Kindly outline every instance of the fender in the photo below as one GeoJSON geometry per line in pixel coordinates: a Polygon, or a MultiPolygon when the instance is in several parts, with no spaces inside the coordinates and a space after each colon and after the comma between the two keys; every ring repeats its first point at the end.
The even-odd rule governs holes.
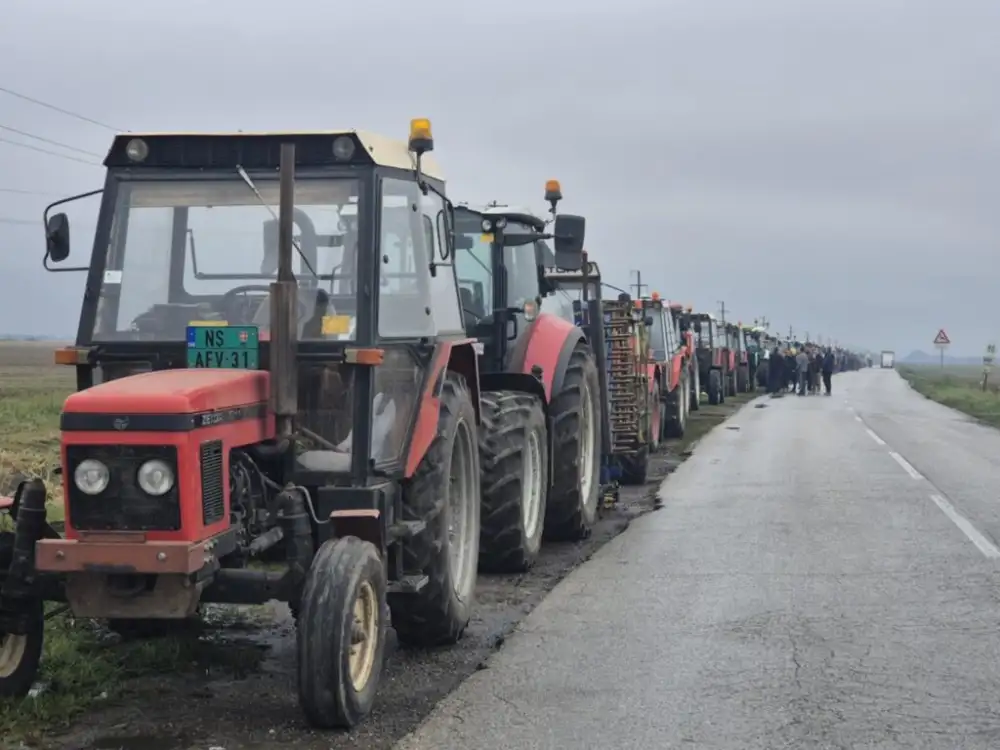
{"type": "Polygon", "coordinates": [[[440,398],[446,371],[451,370],[460,374],[464,377],[470,390],[478,424],[480,419],[478,359],[473,347],[477,340],[468,338],[437,342],[422,384],[418,410],[409,442],[405,450],[404,477],[411,478],[433,442],[437,431],[440,408],[440,398]]]}
{"type": "Polygon", "coordinates": [[[519,347],[512,353],[511,370],[530,375],[535,367],[541,368],[541,382],[543,386],[546,402],[551,401],[553,394],[559,392],[571,354],[577,343],[586,340],[582,331],[571,323],[550,313],[543,313],[537,317],[525,334],[526,343],[523,350],[519,347]]]}
{"type": "Polygon", "coordinates": [[[685,356],[684,350],[674,355],[671,361],[670,382],[670,391],[673,391],[680,385],[685,356]]]}
{"type": "MultiPolygon", "coordinates": [[[[649,395],[652,395],[655,385],[660,382],[661,374],[659,367],[659,363],[647,363],[647,382],[649,395]]],[[[661,388],[661,396],[664,395],[662,387],[661,388]]]]}
{"type": "Polygon", "coordinates": [[[480,391],[496,391],[501,390],[525,392],[540,397],[543,403],[543,407],[547,413],[548,403],[544,386],[534,375],[520,372],[507,372],[503,373],[480,373],[479,378],[480,391]]]}

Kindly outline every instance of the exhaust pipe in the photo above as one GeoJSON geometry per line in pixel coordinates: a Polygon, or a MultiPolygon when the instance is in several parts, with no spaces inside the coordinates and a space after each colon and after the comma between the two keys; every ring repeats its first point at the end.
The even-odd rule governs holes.
{"type": "Polygon", "coordinates": [[[297,305],[297,284],[292,268],[294,217],[295,144],[280,144],[279,198],[278,279],[270,285],[270,310],[271,332],[270,359],[270,406],[276,418],[276,437],[280,440],[291,437],[298,408],[297,399],[298,384],[296,355],[298,326],[297,305]]]}

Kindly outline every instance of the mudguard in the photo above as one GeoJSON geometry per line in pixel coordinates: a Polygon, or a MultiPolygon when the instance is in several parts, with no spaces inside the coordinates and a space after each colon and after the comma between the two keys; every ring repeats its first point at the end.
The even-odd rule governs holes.
{"type": "Polygon", "coordinates": [[[647,380],[648,392],[650,395],[653,393],[655,384],[660,382],[661,371],[660,370],[660,363],[653,362],[651,363],[647,363],[647,380]]]}
{"type": "Polygon", "coordinates": [[[686,353],[683,349],[672,357],[670,365],[670,383],[669,389],[672,393],[681,383],[682,375],[686,353]]]}
{"type": "Polygon", "coordinates": [[[440,407],[440,397],[446,370],[453,370],[464,377],[470,390],[478,424],[480,417],[478,359],[473,347],[477,340],[469,338],[437,342],[428,368],[423,379],[419,407],[411,436],[406,447],[405,478],[412,477],[431,445],[437,432],[440,407]]]}
{"type": "Polygon", "coordinates": [[[541,382],[546,403],[550,402],[553,394],[559,392],[572,351],[580,341],[585,340],[583,332],[571,323],[550,313],[542,313],[532,323],[512,352],[510,370],[535,377],[541,382]],[[536,368],[541,371],[538,376],[536,368]]]}

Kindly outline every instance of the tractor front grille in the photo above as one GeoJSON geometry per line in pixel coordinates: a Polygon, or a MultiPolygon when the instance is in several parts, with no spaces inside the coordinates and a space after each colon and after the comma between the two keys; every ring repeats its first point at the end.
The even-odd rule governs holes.
{"type": "Polygon", "coordinates": [[[177,452],[174,446],[152,445],[67,445],[66,473],[68,489],[68,522],[73,528],[83,531],[175,531],[181,529],[177,469],[177,452]],[[150,459],[162,459],[173,468],[176,479],[173,487],[165,495],[156,497],[147,494],[138,485],[137,477],[140,466],[150,459]],[[110,477],[108,487],[98,495],[87,495],[77,488],[74,477],[77,466],[85,459],[96,459],[108,467],[110,477]]]}
{"type": "Polygon", "coordinates": [[[200,459],[203,523],[207,526],[217,522],[224,517],[225,509],[225,501],[223,463],[223,444],[221,440],[202,442],[200,450],[200,459]]]}

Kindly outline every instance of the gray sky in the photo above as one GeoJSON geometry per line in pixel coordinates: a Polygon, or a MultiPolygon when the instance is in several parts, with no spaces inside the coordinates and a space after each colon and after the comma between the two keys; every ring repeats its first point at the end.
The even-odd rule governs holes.
{"type": "MultiPolygon", "coordinates": [[[[929,350],[937,328],[946,327],[955,353],[975,354],[1000,334],[997,311],[1000,179],[1000,4],[993,0],[577,0],[506,0],[501,11],[458,0],[332,4],[318,0],[174,0],[167,6],[106,0],[7,0],[0,36],[0,84],[126,130],[365,128],[404,138],[410,117],[430,116],[452,200],[528,203],[540,209],[544,180],[561,179],[565,210],[588,216],[588,248],[612,283],[625,284],[633,267],[664,296],[716,311],[719,299],[743,321],[765,314],[775,325],[869,347],[929,350]]],[[[46,273],[41,269],[43,197],[3,191],[35,191],[57,197],[101,186],[101,169],[0,143],[0,330],[53,334],[76,331],[83,275],[46,273]]],[[[0,93],[0,124],[104,154],[112,133],[0,93]]],[[[74,258],[86,263],[96,200],[72,209],[74,258]]],[[[45,144],[1,131],[0,136],[48,148],[45,144]]]]}

